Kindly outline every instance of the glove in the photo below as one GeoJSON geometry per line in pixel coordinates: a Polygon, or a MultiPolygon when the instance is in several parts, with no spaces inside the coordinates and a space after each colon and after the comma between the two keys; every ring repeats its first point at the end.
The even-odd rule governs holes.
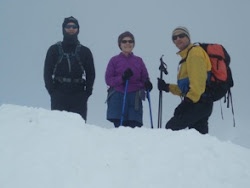
{"type": "Polygon", "coordinates": [[[129,68],[125,70],[122,76],[123,81],[125,82],[125,81],[130,79],[131,76],[132,78],[133,74],[133,73],[131,69],[129,68]]]}
{"type": "Polygon", "coordinates": [[[54,83],[51,85],[52,86],[47,88],[49,94],[51,95],[54,91],[56,87],[56,84],[54,83]]]}
{"type": "Polygon", "coordinates": [[[180,119],[181,119],[186,112],[192,110],[192,107],[194,103],[193,104],[192,100],[186,97],[184,99],[179,106],[175,109],[174,116],[175,116],[180,119]]]}
{"type": "Polygon", "coordinates": [[[148,91],[150,92],[153,88],[153,86],[149,79],[147,80],[146,80],[144,84],[146,91],[150,90],[148,91]]]}
{"type": "Polygon", "coordinates": [[[159,78],[158,79],[158,88],[160,91],[164,90],[162,91],[169,92],[169,84],[167,83],[165,83],[165,81],[159,78]]]}
{"type": "Polygon", "coordinates": [[[87,87],[86,92],[87,97],[91,96],[92,94],[92,89],[93,88],[89,89],[87,87]]]}

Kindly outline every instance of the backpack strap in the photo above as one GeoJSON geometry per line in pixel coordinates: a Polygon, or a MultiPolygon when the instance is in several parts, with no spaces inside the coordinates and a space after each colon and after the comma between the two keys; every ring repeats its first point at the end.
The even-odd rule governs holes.
{"type": "Polygon", "coordinates": [[[82,45],[78,42],[77,46],[76,47],[75,52],[74,54],[64,53],[62,46],[62,42],[60,41],[56,43],[56,44],[58,48],[58,59],[54,67],[52,76],[54,79],[57,68],[57,66],[61,63],[63,58],[66,57],[68,62],[69,70],[71,73],[71,66],[70,55],[75,57],[79,65],[80,66],[83,73],[84,78],[85,77],[85,73],[83,64],[80,58],[80,50],[82,45]]]}
{"type": "Polygon", "coordinates": [[[80,55],[80,50],[82,45],[79,43],[78,43],[75,50],[75,54],[74,54],[78,63],[80,66],[84,76],[85,76],[85,70],[82,62],[80,58],[80,57],[79,53],[80,55]]]}
{"type": "Polygon", "coordinates": [[[224,104],[227,100],[227,108],[229,108],[231,102],[232,116],[233,114],[233,121],[234,123],[233,124],[235,128],[235,121],[234,112],[233,103],[231,89],[229,89],[224,99],[224,104]]]}
{"type": "Polygon", "coordinates": [[[54,67],[52,76],[54,77],[57,69],[58,64],[60,64],[64,56],[64,52],[62,46],[62,42],[60,41],[56,43],[57,47],[58,47],[58,51],[59,55],[58,54],[58,59],[54,67]]]}
{"type": "Polygon", "coordinates": [[[58,47],[59,57],[58,55],[58,60],[55,66],[53,71],[53,75],[55,75],[57,67],[61,62],[64,57],[66,57],[68,62],[69,72],[71,72],[71,67],[70,54],[68,53],[64,53],[62,46],[62,42],[60,41],[56,43],[58,47]]]}
{"type": "Polygon", "coordinates": [[[187,54],[185,58],[183,59],[181,59],[181,62],[180,60],[179,65],[186,61],[187,57],[188,57],[189,53],[192,48],[197,46],[198,45],[193,45],[187,52],[187,54]]]}

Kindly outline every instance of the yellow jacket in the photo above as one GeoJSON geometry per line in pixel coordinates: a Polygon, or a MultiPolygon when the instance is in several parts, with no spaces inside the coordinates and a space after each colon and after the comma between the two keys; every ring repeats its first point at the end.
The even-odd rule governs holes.
{"type": "Polygon", "coordinates": [[[179,66],[179,72],[177,78],[178,79],[177,83],[178,85],[174,84],[170,84],[169,87],[170,92],[175,95],[181,96],[185,96],[192,100],[194,103],[198,102],[201,96],[204,92],[206,87],[206,82],[208,78],[208,76],[211,70],[211,63],[207,54],[202,48],[203,47],[197,46],[193,47],[194,45],[195,44],[190,44],[185,50],[176,53],[182,57],[182,60],[186,58],[187,57],[186,61],[182,62],[179,66]],[[188,57],[187,55],[188,52],[188,57]]]}

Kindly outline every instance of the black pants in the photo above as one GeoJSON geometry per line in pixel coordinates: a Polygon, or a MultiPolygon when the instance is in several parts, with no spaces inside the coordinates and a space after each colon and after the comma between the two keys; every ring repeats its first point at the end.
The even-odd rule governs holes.
{"type": "Polygon", "coordinates": [[[86,121],[87,117],[87,100],[88,98],[85,92],[81,91],[82,92],[70,93],[65,93],[61,91],[57,90],[55,90],[51,95],[51,110],[56,110],[72,112],[80,114],[85,121],[86,121]]]}
{"type": "MultiPolygon", "coordinates": [[[[143,125],[139,122],[135,121],[123,121],[123,126],[128,127],[134,128],[136,127],[140,127],[143,125]]],[[[118,128],[120,125],[120,120],[119,119],[115,119],[111,121],[114,123],[115,128],[118,128]]]]}
{"type": "MultiPolygon", "coordinates": [[[[207,103],[197,102],[199,103],[191,104],[190,103],[190,107],[184,111],[183,111],[181,115],[179,114],[174,114],[174,116],[168,121],[166,125],[166,129],[179,130],[184,129],[188,127],[189,129],[193,128],[200,132],[202,134],[207,134],[208,132],[208,120],[212,112],[213,104],[212,102],[207,103]]],[[[179,107],[178,105],[177,109],[179,107]]]]}

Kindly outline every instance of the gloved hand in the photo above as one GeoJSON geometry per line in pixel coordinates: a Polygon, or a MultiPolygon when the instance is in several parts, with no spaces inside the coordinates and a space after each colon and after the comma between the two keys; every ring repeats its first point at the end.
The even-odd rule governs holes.
{"type": "Polygon", "coordinates": [[[153,88],[153,86],[149,79],[147,80],[146,80],[144,84],[146,91],[149,90],[149,93],[153,88]]]}
{"type": "Polygon", "coordinates": [[[133,71],[129,68],[125,70],[122,76],[123,81],[126,82],[124,81],[131,79],[129,78],[133,76],[133,71]]]}
{"type": "Polygon", "coordinates": [[[192,110],[192,108],[193,104],[194,104],[192,100],[186,97],[185,97],[183,101],[178,105],[180,106],[177,106],[176,110],[175,108],[174,116],[176,116],[176,117],[181,119],[185,112],[192,110]]]}
{"type": "Polygon", "coordinates": [[[167,83],[165,83],[165,81],[159,78],[158,79],[158,88],[160,91],[164,90],[162,91],[169,92],[169,84],[167,83]]]}
{"type": "Polygon", "coordinates": [[[91,96],[92,94],[92,89],[93,88],[89,89],[87,87],[86,92],[87,97],[91,96]]]}
{"type": "Polygon", "coordinates": [[[56,87],[56,83],[54,83],[50,85],[52,86],[47,88],[49,94],[51,95],[54,91],[56,87]]]}

